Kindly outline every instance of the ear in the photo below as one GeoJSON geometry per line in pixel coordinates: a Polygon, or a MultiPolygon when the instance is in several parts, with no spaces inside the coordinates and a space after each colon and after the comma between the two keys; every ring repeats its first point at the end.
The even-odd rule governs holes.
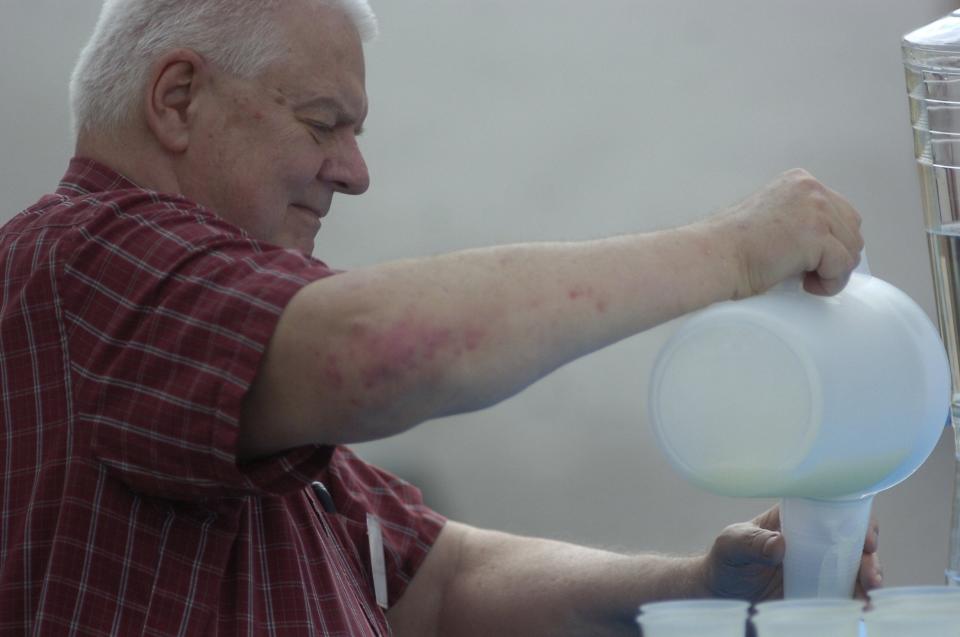
{"type": "Polygon", "coordinates": [[[179,49],[167,53],[153,65],[144,100],[144,114],[147,125],[161,146],[174,153],[185,152],[189,144],[190,134],[197,107],[199,94],[208,83],[206,79],[207,67],[202,57],[189,49],[179,49]]]}

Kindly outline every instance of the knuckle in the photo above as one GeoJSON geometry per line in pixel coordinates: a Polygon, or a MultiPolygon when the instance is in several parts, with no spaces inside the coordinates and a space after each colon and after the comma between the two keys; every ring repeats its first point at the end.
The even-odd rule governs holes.
{"type": "Polygon", "coordinates": [[[784,174],[786,176],[798,180],[813,179],[812,175],[806,170],[802,168],[796,167],[786,171],[784,174]]]}
{"type": "Polygon", "coordinates": [[[810,221],[810,228],[816,238],[823,238],[831,234],[831,226],[827,219],[821,214],[815,214],[810,221]]]}
{"type": "Polygon", "coordinates": [[[821,192],[825,191],[825,187],[813,175],[806,171],[798,168],[795,177],[797,184],[807,191],[810,192],[821,192]]]}
{"type": "Polygon", "coordinates": [[[848,252],[844,260],[844,270],[847,272],[851,271],[856,268],[859,262],[859,255],[856,253],[852,253],[848,252]]]}
{"type": "Polygon", "coordinates": [[[806,203],[815,210],[821,212],[826,212],[833,209],[833,203],[829,193],[826,188],[819,181],[813,180],[806,180],[802,183],[800,192],[806,203]]]}
{"type": "Polygon", "coordinates": [[[718,537],[718,539],[728,539],[732,537],[736,537],[741,531],[743,526],[742,523],[727,525],[721,532],[718,537]]]}
{"type": "Polygon", "coordinates": [[[737,523],[725,527],[715,539],[714,546],[721,549],[728,548],[736,544],[743,535],[746,530],[744,523],[737,523]]]}

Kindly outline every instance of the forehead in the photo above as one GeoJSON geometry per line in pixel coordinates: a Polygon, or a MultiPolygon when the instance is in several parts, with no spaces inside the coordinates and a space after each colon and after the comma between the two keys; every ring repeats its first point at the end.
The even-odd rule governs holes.
{"type": "Polygon", "coordinates": [[[280,92],[293,103],[302,102],[321,96],[337,100],[358,111],[365,110],[366,104],[364,56],[360,36],[349,17],[340,9],[311,0],[304,2],[289,2],[279,15],[282,34],[287,45],[286,56],[268,69],[263,78],[271,88],[280,92]]]}

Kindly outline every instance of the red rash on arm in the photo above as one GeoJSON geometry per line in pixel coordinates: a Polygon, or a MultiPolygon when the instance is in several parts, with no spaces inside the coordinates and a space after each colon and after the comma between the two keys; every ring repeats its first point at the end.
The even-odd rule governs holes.
{"type": "Polygon", "coordinates": [[[323,378],[326,384],[335,389],[342,389],[344,382],[344,378],[339,363],[338,357],[332,354],[327,356],[322,369],[323,378]]]}
{"type": "Polygon", "coordinates": [[[471,352],[476,350],[485,337],[486,335],[484,331],[479,329],[468,329],[464,335],[464,343],[466,350],[471,352]]]}
{"type": "Polygon", "coordinates": [[[606,313],[609,307],[608,301],[603,299],[595,299],[596,293],[594,289],[589,287],[584,288],[580,287],[569,289],[567,294],[568,300],[575,301],[582,299],[587,300],[595,300],[594,307],[597,313],[602,314],[606,313]]]}
{"type": "Polygon", "coordinates": [[[467,328],[458,336],[449,328],[419,325],[407,320],[402,320],[393,326],[381,332],[368,331],[359,326],[354,327],[351,334],[353,343],[351,353],[354,360],[361,361],[359,376],[362,387],[368,390],[383,384],[401,380],[405,375],[419,372],[432,363],[443,364],[453,358],[461,356],[466,352],[475,351],[486,337],[486,332],[478,328],[467,328]]]}

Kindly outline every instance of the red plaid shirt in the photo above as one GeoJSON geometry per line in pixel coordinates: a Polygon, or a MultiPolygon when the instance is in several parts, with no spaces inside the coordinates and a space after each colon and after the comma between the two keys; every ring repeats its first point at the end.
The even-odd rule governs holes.
{"type": "Polygon", "coordinates": [[[443,519],[423,506],[417,490],[336,447],[307,447],[254,463],[237,465],[235,450],[240,403],[284,306],[303,285],[332,273],[324,264],[294,252],[259,243],[203,208],[180,197],[143,190],[104,166],[76,158],[58,189],[0,229],[0,465],[0,633],[40,635],[384,635],[390,632],[374,598],[366,531],[366,512],[373,511],[382,521],[391,604],[398,599],[443,526],[443,519]],[[309,486],[314,479],[327,484],[337,511],[327,514],[309,486]]]}

